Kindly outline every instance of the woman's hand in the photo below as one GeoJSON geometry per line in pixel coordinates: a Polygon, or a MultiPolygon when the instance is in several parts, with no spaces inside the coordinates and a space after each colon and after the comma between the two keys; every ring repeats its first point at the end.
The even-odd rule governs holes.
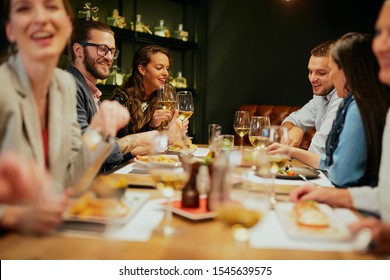
{"type": "Polygon", "coordinates": [[[170,110],[158,109],[157,111],[156,109],[151,120],[150,125],[151,127],[156,128],[160,126],[162,122],[166,121],[168,122],[172,120],[174,115],[174,113],[170,110]]]}
{"type": "Polygon", "coordinates": [[[36,200],[42,190],[42,188],[47,182],[51,182],[51,177],[48,172],[34,161],[23,157],[16,153],[12,152],[4,152],[0,157],[0,203],[6,203],[11,204],[17,202],[22,202],[36,200]]]}
{"type": "Polygon", "coordinates": [[[310,183],[311,184],[306,184],[295,189],[290,193],[290,199],[293,203],[301,200],[305,201],[309,200],[313,200],[321,203],[325,203],[335,207],[339,207],[352,208],[353,206],[352,202],[352,198],[348,190],[344,189],[337,189],[329,187],[322,187],[320,188],[310,183]]]}
{"type": "Polygon", "coordinates": [[[390,253],[390,224],[387,224],[378,219],[372,217],[370,218],[366,218],[359,220],[359,221],[349,225],[349,228],[353,234],[357,234],[361,230],[364,228],[370,228],[372,235],[372,241],[374,246],[371,249],[376,252],[383,253],[390,253]]]}
{"type": "Polygon", "coordinates": [[[19,205],[5,206],[4,210],[4,214],[1,221],[1,227],[25,233],[33,233],[46,234],[56,230],[63,220],[63,214],[68,205],[71,193],[69,192],[65,192],[60,195],[50,195],[42,193],[40,198],[27,204],[19,205]]]}

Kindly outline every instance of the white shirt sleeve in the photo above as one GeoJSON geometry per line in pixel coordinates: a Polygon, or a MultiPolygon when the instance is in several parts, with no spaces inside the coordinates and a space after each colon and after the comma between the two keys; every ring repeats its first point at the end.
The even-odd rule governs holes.
{"type": "Polygon", "coordinates": [[[381,161],[379,173],[378,187],[374,188],[368,187],[363,187],[349,188],[348,190],[352,196],[353,206],[358,209],[369,211],[379,214],[380,213],[381,218],[385,223],[390,223],[390,153],[390,109],[388,112],[382,140],[382,148],[381,161]]]}
{"type": "Polygon", "coordinates": [[[288,121],[299,127],[305,131],[310,128],[316,127],[315,126],[315,121],[318,111],[319,106],[321,101],[321,99],[316,96],[312,96],[314,97],[306,104],[300,109],[294,112],[293,112],[287,117],[283,120],[282,124],[288,121]]]}
{"type": "Polygon", "coordinates": [[[378,191],[378,187],[374,188],[367,186],[368,187],[364,186],[365,187],[357,187],[349,188],[347,189],[351,195],[352,199],[353,207],[357,209],[372,212],[378,214],[380,213],[379,199],[378,197],[379,193],[378,191]]]}

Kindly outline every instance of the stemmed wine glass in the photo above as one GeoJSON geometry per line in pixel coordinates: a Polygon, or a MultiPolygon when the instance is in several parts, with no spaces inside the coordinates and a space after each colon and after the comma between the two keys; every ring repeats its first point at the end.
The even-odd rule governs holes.
{"type": "MultiPolygon", "coordinates": [[[[173,115],[176,108],[177,99],[176,92],[175,88],[170,84],[164,84],[157,92],[157,109],[160,110],[168,110],[172,111],[172,115],[173,115]]],[[[170,119],[162,122],[160,126],[164,129],[167,129],[172,119],[171,117],[170,119]]]]}
{"type": "MultiPolygon", "coordinates": [[[[260,153],[257,160],[258,167],[258,171],[259,175],[267,175],[269,172],[272,178],[270,196],[271,208],[275,208],[274,207],[276,203],[275,190],[275,178],[278,171],[282,168],[288,165],[290,159],[289,155],[276,153],[275,154],[265,153],[260,153]]],[[[288,129],[283,126],[269,126],[262,129],[262,137],[269,139],[269,145],[273,143],[278,143],[288,145],[289,138],[288,137],[288,129]]]]}
{"type": "Polygon", "coordinates": [[[263,135],[262,130],[265,126],[270,126],[270,121],[269,117],[261,116],[253,116],[251,119],[249,133],[249,139],[252,145],[253,146],[258,150],[264,149],[268,144],[269,142],[269,137],[263,135]]]}
{"type": "Polygon", "coordinates": [[[179,112],[178,117],[179,119],[184,120],[189,119],[192,115],[194,111],[194,103],[192,93],[189,91],[181,91],[177,93],[177,108],[179,112]]]}
{"type": "Polygon", "coordinates": [[[172,212],[171,205],[174,199],[178,197],[180,192],[188,181],[190,176],[191,170],[191,165],[188,159],[184,159],[185,157],[181,157],[181,166],[171,166],[167,167],[153,166],[149,169],[149,173],[153,179],[157,183],[157,187],[161,192],[166,199],[165,208],[165,214],[164,221],[162,226],[156,230],[157,233],[161,233],[166,236],[170,236],[178,233],[179,229],[171,225],[172,219],[172,212]]]}
{"type": "Polygon", "coordinates": [[[234,120],[234,124],[233,124],[235,132],[240,136],[240,149],[242,152],[243,146],[243,137],[247,134],[248,134],[250,126],[250,116],[248,111],[236,111],[235,114],[234,120]]]}

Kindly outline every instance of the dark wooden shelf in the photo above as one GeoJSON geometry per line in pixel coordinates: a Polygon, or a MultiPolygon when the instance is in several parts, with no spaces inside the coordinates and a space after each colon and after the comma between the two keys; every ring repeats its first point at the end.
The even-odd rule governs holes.
{"type": "Polygon", "coordinates": [[[147,33],[134,32],[134,31],[127,29],[123,29],[116,27],[111,27],[115,33],[115,37],[119,40],[127,42],[134,42],[132,41],[151,44],[156,44],[164,46],[170,48],[181,50],[197,50],[197,43],[190,41],[184,41],[173,38],[167,38],[149,34],[147,33]]]}

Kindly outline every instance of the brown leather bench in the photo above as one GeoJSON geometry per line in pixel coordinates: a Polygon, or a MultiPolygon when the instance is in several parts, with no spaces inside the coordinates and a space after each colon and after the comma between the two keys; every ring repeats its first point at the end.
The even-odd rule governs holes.
{"type": "MultiPolygon", "coordinates": [[[[252,105],[247,104],[239,106],[239,110],[248,111],[250,112],[250,116],[268,116],[270,119],[271,125],[280,125],[285,118],[291,113],[301,108],[302,107],[296,106],[272,105],[252,105]]],[[[300,148],[306,149],[306,150],[310,147],[311,140],[315,132],[315,129],[311,129],[306,131],[303,138],[300,148]]],[[[251,145],[249,141],[248,134],[244,138],[244,145],[251,145]]],[[[239,145],[240,138],[236,133],[235,137],[235,141],[236,145],[239,145]]]]}

